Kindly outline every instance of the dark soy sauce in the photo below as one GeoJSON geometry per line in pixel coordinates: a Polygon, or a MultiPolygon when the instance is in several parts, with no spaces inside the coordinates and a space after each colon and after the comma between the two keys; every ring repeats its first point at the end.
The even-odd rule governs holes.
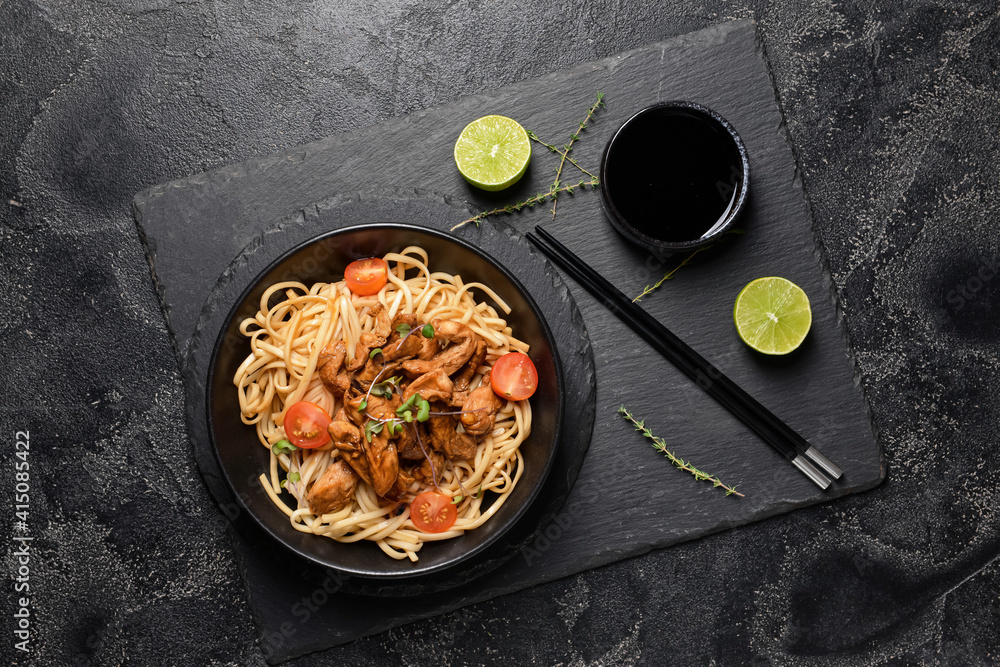
{"type": "Polygon", "coordinates": [[[669,243],[692,241],[705,237],[723,223],[736,201],[742,186],[742,164],[740,152],[733,138],[713,120],[696,111],[680,108],[664,108],[634,118],[618,133],[608,154],[603,182],[614,206],[627,223],[646,236],[669,243]]]}

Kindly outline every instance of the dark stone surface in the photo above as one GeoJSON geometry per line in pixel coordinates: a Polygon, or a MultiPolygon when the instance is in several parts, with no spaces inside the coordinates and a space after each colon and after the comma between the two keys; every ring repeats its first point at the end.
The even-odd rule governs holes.
{"type": "MultiPolygon", "coordinates": [[[[529,128],[573,126],[574,113],[563,106],[569,99],[586,109],[596,90],[604,91],[607,107],[596,114],[574,154],[581,164],[593,166],[610,135],[635,110],[665,97],[700,100],[723,114],[741,134],[753,160],[752,197],[739,225],[747,232],[704,254],[670,285],[669,298],[645,297],[644,307],[676,329],[704,355],[846,469],[845,477],[825,492],[814,486],[631,332],[578,285],[570,285],[580,302],[597,358],[598,395],[571,401],[568,424],[579,414],[595,420],[594,445],[568,503],[574,512],[560,515],[568,529],[527,540],[523,553],[489,576],[442,596],[392,605],[372,600],[363,613],[341,613],[353,600],[336,597],[280,645],[264,644],[270,656],[278,659],[422,617],[687,540],[869,488],[882,481],[884,470],[830,293],[829,278],[818,261],[806,205],[752,21],[735,21],[449,104],[360,131],[152,188],[136,196],[136,213],[172,331],[182,352],[190,433],[201,469],[215,480],[203,412],[208,356],[229,308],[249,282],[280,253],[304,239],[338,227],[383,220],[418,222],[447,231],[472,213],[442,205],[441,197],[393,192],[337,197],[318,206],[306,205],[320,193],[390,179],[452,187],[452,195],[471,194],[480,209],[489,205],[488,195],[478,196],[462,182],[449,155],[465,121],[489,109],[520,118],[529,128]],[[767,273],[792,277],[813,300],[813,324],[807,344],[787,360],[766,359],[752,353],[731,331],[732,299],[748,280],[767,273]],[[737,501],[670,470],[616,412],[622,403],[638,414],[680,454],[740,488],[748,497],[737,501]],[[647,388],[652,380],[669,394],[668,410],[647,388]],[[224,258],[242,243],[247,246],[227,268],[224,258]],[[306,211],[276,224],[296,204],[306,211]],[[199,314],[195,306],[202,294],[209,295],[199,314]],[[212,239],[199,244],[203,229],[212,239]]],[[[627,291],[639,292],[656,262],[677,263],[636,249],[615,234],[604,219],[599,198],[592,192],[563,198],[554,230],[603,274],[627,291]]],[[[538,270],[539,258],[530,246],[484,224],[456,229],[455,234],[496,256],[525,282],[561,337],[574,327],[560,294],[538,270]]],[[[317,577],[282,577],[261,564],[273,556],[255,554],[253,538],[238,542],[255,617],[265,636],[274,637],[297,600],[312,593],[317,577]]],[[[559,158],[540,149],[518,192],[537,192],[551,179],[559,158]]],[[[502,219],[524,231],[550,217],[544,209],[502,219]]],[[[566,366],[570,386],[591,375],[576,366],[566,366]]],[[[564,359],[575,353],[576,335],[561,345],[564,359]]],[[[590,439],[589,427],[569,442],[590,439]]],[[[383,585],[380,597],[398,589],[383,585]]],[[[445,576],[457,586],[462,576],[445,576]]]]}
{"type": "Polygon", "coordinates": [[[0,230],[5,470],[13,476],[13,433],[31,430],[32,656],[15,655],[8,626],[0,656],[41,664],[182,663],[261,664],[263,660],[222,518],[212,508],[186,446],[181,380],[128,205],[134,193],[154,184],[352,130],[732,18],[753,17],[759,24],[812,208],[888,464],[889,478],[878,489],[650,554],[409,625],[300,661],[304,664],[626,663],[739,664],[990,664],[999,661],[1000,516],[995,499],[997,483],[1000,281],[990,276],[1000,254],[995,228],[1000,194],[1000,113],[997,6],[972,0],[858,3],[672,2],[627,4],[391,3],[259,7],[248,3],[139,0],[117,6],[8,1],[1,8],[0,182],[4,192],[0,230]]]}

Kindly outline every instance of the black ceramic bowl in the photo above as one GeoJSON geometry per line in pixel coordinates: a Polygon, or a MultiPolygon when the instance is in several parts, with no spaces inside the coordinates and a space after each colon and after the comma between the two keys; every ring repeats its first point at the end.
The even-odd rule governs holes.
{"type": "MultiPolygon", "coordinates": [[[[318,237],[287,252],[253,281],[231,310],[215,344],[208,377],[207,406],[209,432],[215,454],[226,481],[245,510],[273,539],[310,561],[356,576],[387,579],[414,577],[441,571],[487,549],[525,513],[544,483],[555,457],[564,410],[561,367],[553,338],[543,314],[517,279],[490,257],[460,239],[423,227],[390,223],[345,228],[318,237]],[[494,516],[482,526],[454,539],[423,544],[418,562],[391,559],[372,542],[344,543],[297,531],[262,489],[257,477],[268,469],[268,451],[259,444],[254,428],[241,423],[237,394],[231,378],[250,350],[249,341],[237,331],[241,320],[256,313],[261,295],[269,285],[288,279],[309,283],[341,280],[346,265],[355,259],[399,251],[410,245],[419,245],[428,251],[432,270],[460,274],[466,282],[478,281],[492,287],[513,310],[506,318],[518,338],[530,344],[529,355],[539,371],[539,386],[532,399],[532,432],[521,448],[525,469],[514,491],[494,516]]],[[[489,300],[481,291],[476,298],[489,300]]]]}
{"type": "Polygon", "coordinates": [[[603,154],[600,170],[601,193],[606,213],[617,230],[632,242],[650,249],[668,253],[688,250],[711,243],[728,230],[743,210],[748,194],[750,171],[746,148],[731,124],[715,111],[694,102],[672,101],[657,104],[643,109],[627,120],[610,139],[603,154]]]}

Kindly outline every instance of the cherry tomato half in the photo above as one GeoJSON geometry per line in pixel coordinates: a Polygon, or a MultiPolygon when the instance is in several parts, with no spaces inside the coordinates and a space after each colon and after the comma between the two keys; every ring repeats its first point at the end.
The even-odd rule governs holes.
{"type": "Polygon", "coordinates": [[[430,533],[439,533],[450,529],[454,524],[457,518],[457,508],[449,496],[432,491],[427,491],[420,494],[410,503],[410,519],[419,530],[430,533]]]}
{"type": "Polygon", "coordinates": [[[537,389],[538,381],[538,375],[535,365],[525,353],[513,352],[502,356],[494,363],[491,373],[491,383],[493,391],[502,398],[516,401],[526,399],[532,396],[537,389]]]}
{"type": "Polygon", "coordinates": [[[285,414],[283,423],[286,435],[289,441],[297,447],[307,449],[317,448],[327,443],[330,439],[327,429],[331,421],[330,416],[320,407],[310,402],[302,401],[294,404],[288,408],[285,414]]]}
{"type": "Polygon", "coordinates": [[[374,257],[353,261],[345,268],[345,279],[351,292],[357,295],[362,296],[377,294],[387,282],[387,264],[380,258],[374,257]]]}

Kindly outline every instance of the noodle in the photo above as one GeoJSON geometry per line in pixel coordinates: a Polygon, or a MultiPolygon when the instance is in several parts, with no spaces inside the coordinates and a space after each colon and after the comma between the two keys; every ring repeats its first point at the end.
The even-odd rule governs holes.
{"type": "Polygon", "coordinates": [[[456,320],[470,327],[487,345],[487,357],[471,382],[470,389],[478,386],[483,374],[503,353],[528,350],[528,344],[513,337],[511,328],[492,304],[474,299],[473,289],[483,292],[506,316],[512,310],[491,288],[478,282],[464,283],[460,276],[430,271],[428,253],[416,245],[383,256],[389,268],[387,285],[376,295],[363,297],[352,294],[344,282],[307,284],[291,281],[271,285],[262,295],[258,313],[240,322],[240,332],[249,339],[251,351],[234,376],[243,423],[254,426],[261,444],[269,449],[269,465],[259,478],[262,488],[298,531],[329,537],[340,542],[374,541],[391,558],[416,560],[423,543],[453,538],[482,525],[506,502],[525,468],[519,447],[531,430],[531,408],[527,401],[507,401],[496,416],[494,431],[480,439],[473,460],[447,462],[437,485],[442,494],[461,498],[454,526],[441,533],[419,531],[409,517],[409,501],[428,486],[415,483],[397,503],[379,498],[371,486],[360,479],[351,503],[337,512],[315,516],[308,506],[308,490],[341,455],[337,450],[298,450],[289,455],[275,455],[269,448],[287,436],[282,425],[286,408],[299,401],[310,401],[333,416],[342,405],[320,380],[317,368],[319,354],[331,341],[344,340],[349,358],[353,358],[361,334],[373,330],[376,320],[364,309],[381,302],[391,318],[400,313],[412,313],[426,323],[436,318],[456,320]]]}

